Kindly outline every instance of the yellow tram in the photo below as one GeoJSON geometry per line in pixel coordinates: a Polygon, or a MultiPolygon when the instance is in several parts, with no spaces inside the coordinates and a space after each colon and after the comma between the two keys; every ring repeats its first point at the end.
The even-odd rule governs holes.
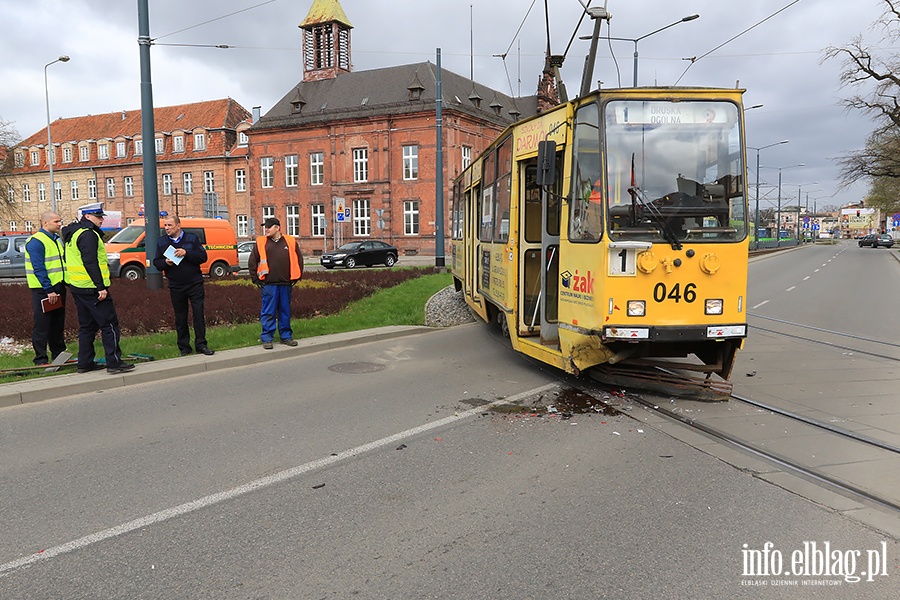
{"type": "Polygon", "coordinates": [[[484,320],[498,322],[517,351],[574,374],[603,365],[667,366],[729,377],[735,356],[747,333],[745,306],[748,258],[748,218],[742,100],[743,89],[661,88],[611,89],[597,91],[511,126],[454,181],[452,207],[452,271],[457,289],[462,290],[469,306],[484,320]]]}

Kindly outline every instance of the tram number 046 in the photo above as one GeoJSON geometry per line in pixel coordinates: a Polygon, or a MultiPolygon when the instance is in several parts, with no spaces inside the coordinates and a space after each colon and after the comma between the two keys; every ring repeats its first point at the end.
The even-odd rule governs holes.
{"type": "Polygon", "coordinates": [[[685,284],[683,290],[680,283],[676,283],[670,290],[664,283],[660,282],[654,288],[653,296],[656,303],[661,303],[667,300],[672,300],[677,303],[683,300],[688,303],[694,302],[697,296],[696,291],[696,284],[692,283],[685,284]]]}

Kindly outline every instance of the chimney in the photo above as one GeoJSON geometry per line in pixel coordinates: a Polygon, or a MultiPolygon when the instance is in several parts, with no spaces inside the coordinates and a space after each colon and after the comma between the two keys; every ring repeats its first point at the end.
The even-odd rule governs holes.
{"type": "Polygon", "coordinates": [[[261,106],[256,106],[252,108],[252,122],[253,124],[257,123],[260,118],[261,114],[261,106]]]}
{"type": "Polygon", "coordinates": [[[121,117],[123,121],[126,120],[126,111],[124,110],[122,110],[121,117]]]}

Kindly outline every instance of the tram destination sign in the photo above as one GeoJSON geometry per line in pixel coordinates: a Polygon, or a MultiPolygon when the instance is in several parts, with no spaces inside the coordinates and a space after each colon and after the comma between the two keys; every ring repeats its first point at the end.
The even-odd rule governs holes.
{"type": "Polygon", "coordinates": [[[615,120],[617,125],[640,124],[662,125],[728,123],[728,116],[732,111],[727,110],[725,106],[715,106],[708,103],[698,102],[693,103],[689,102],[674,103],[664,102],[624,102],[615,104],[615,120]]]}

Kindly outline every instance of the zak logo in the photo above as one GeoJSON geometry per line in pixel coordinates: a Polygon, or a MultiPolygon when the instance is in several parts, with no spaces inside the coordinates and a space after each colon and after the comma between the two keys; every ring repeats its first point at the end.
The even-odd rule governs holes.
{"type": "Polygon", "coordinates": [[[577,269],[574,275],[567,270],[560,274],[562,286],[574,292],[579,292],[589,294],[593,294],[594,278],[589,270],[585,276],[581,276],[577,269]]]}

